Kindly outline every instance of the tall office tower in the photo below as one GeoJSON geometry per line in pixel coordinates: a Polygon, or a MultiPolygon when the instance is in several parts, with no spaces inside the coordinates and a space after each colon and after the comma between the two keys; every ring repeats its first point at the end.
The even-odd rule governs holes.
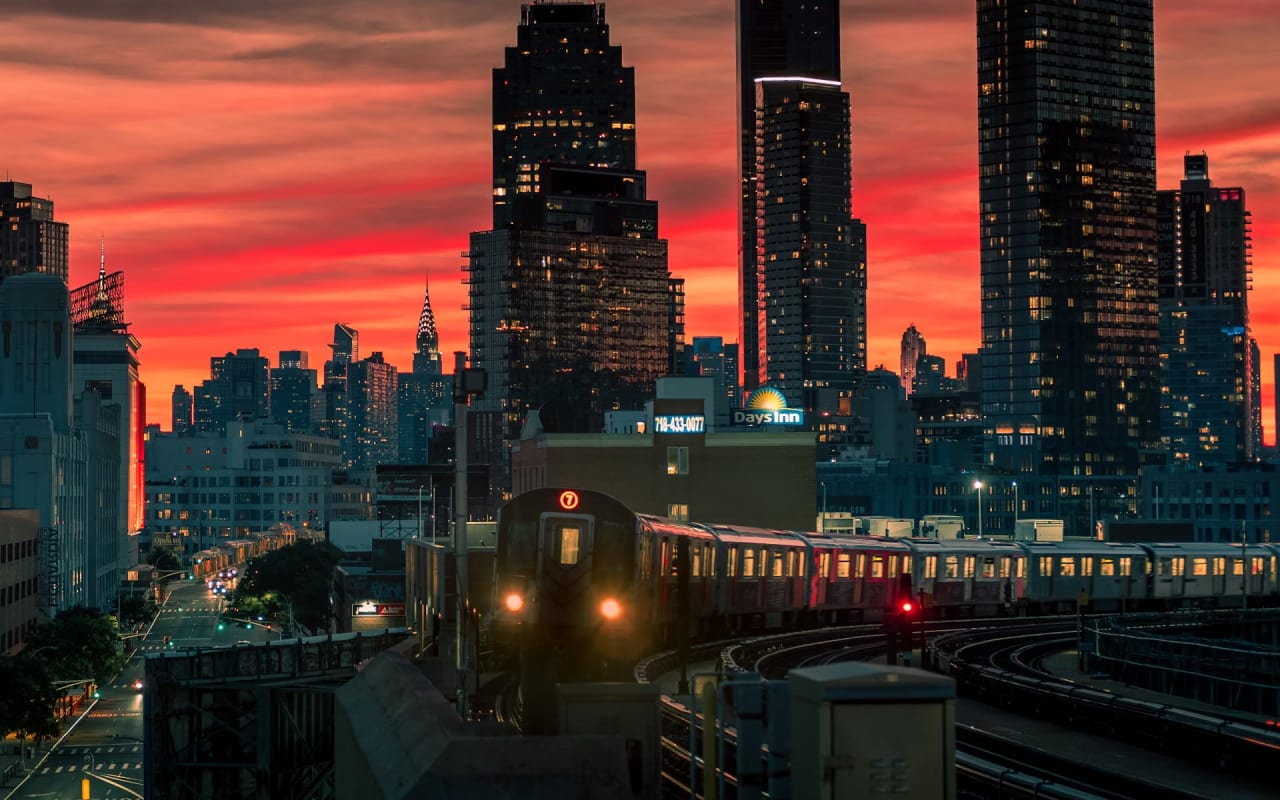
{"type": "Polygon", "coordinates": [[[309,434],[315,425],[312,414],[318,379],[316,370],[308,368],[308,355],[304,350],[279,351],[278,366],[269,370],[271,419],[291,433],[309,434]]]}
{"type": "Polygon", "coordinates": [[[1214,187],[1210,179],[1208,156],[1187,154],[1184,158],[1184,176],[1179,189],[1157,193],[1162,403],[1160,420],[1162,441],[1172,462],[1200,467],[1206,463],[1230,463],[1248,459],[1254,454],[1253,364],[1250,349],[1247,295],[1250,277],[1250,218],[1243,189],[1214,187]]]}
{"type": "Polygon", "coordinates": [[[324,381],[321,388],[320,413],[314,429],[317,434],[340,440],[344,454],[349,452],[347,425],[347,366],[359,359],[359,335],[357,330],[344,323],[335,323],[332,343],[330,344],[331,358],[324,363],[324,381]]]}
{"type": "Polygon", "coordinates": [[[506,47],[504,66],[493,71],[493,227],[500,230],[515,219],[515,196],[542,190],[542,164],[635,169],[635,135],[634,68],[622,66],[621,46],[610,44],[604,3],[535,3],[522,5],[516,47],[506,47]]]}
{"type": "Polygon", "coordinates": [[[907,328],[902,337],[900,353],[900,379],[907,397],[910,397],[914,389],[914,382],[919,358],[927,352],[926,341],[913,324],[907,328]]]}
{"type": "Polygon", "coordinates": [[[65,283],[68,279],[68,224],[54,221],[54,202],[50,200],[32,196],[32,185],[11,181],[0,182],[0,257],[0,282],[7,276],[34,272],[54,275],[65,283]]]}
{"type": "Polygon", "coordinates": [[[210,377],[194,389],[194,426],[196,430],[221,433],[227,431],[227,424],[232,421],[251,421],[270,417],[270,389],[268,359],[262,356],[256,348],[247,348],[210,359],[210,377]]]}
{"type": "Polygon", "coordinates": [[[1252,458],[1260,458],[1263,452],[1264,444],[1264,429],[1262,419],[1261,352],[1256,339],[1250,337],[1251,384],[1250,388],[1251,402],[1251,419],[1252,425],[1251,436],[1253,448],[1251,452],[1252,458]]]}
{"type": "Polygon", "coordinates": [[[382,352],[375,352],[365,359],[347,365],[348,449],[344,455],[348,466],[355,469],[372,468],[379,464],[397,463],[398,455],[398,440],[397,417],[398,377],[396,367],[385,362],[382,352]]]}
{"type": "Polygon", "coordinates": [[[759,193],[757,159],[757,108],[756,79],[768,77],[804,76],[840,83],[839,0],[819,0],[807,3],[802,0],[737,0],[737,41],[740,180],[741,184],[739,269],[741,314],[739,333],[741,375],[739,380],[742,390],[747,393],[758,387],[762,361],[760,288],[758,277],[758,255],[759,193]]]}
{"type": "Polygon", "coordinates": [[[739,394],[737,384],[737,344],[724,345],[722,337],[702,337],[694,336],[691,347],[694,370],[691,376],[698,377],[712,377],[720,393],[725,399],[726,408],[730,409],[740,406],[739,394]]]}
{"type": "Polygon", "coordinates": [[[101,476],[100,487],[114,487],[112,492],[103,491],[98,502],[98,537],[91,537],[87,580],[91,582],[89,588],[98,605],[113,600],[119,588],[123,569],[136,563],[136,538],[144,525],[144,471],[145,385],[140,381],[138,352],[141,345],[130,331],[124,312],[124,272],[106,273],[104,250],[97,280],[69,292],[73,337],[73,393],[97,392],[98,400],[81,403],[81,420],[115,415],[110,424],[116,435],[102,438],[102,448],[115,451],[101,453],[97,463],[116,474],[101,476]]]}
{"type": "Polygon", "coordinates": [[[429,285],[424,290],[424,297],[417,328],[412,372],[400,374],[398,388],[398,420],[399,462],[407,464],[423,464],[428,462],[428,442],[434,427],[451,423],[453,375],[443,375],[436,323],[430,302],[429,285]]]}
{"type": "Polygon", "coordinates": [[[792,405],[809,412],[811,421],[847,406],[866,370],[866,281],[865,226],[850,215],[850,165],[849,98],[837,82],[803,77],[757,78],[756,275],[758,319],[758,382],[778,388],[792,405]]]}
{"type": "Polygon", "coordinates": [[[982,396],[988,464],[1002,469],[1041,474],[1047,486],[1095,487],[1091,479],[1137,475],[1140,451],[1158,442],[1159,360],[1156,282],[1154,57],[1152,0],[978,0],[978,83],[981,246],[982,396]]]}
{"type": "Polygon", "coordinates": [[[487,370],[488,390],[476,401],[475,410],[501,412],[504,441],[516,439],[528,411],[553,402],[559,429],[601,430],[605,410],[641,407],[671,363],[671,322],[677,303],[667,267],[667,242],[658,236],[658,203],[646,198],[646,176],[634,164],[634,83],[632,69],[621,66],[621,47],[610,44],[603,5],[589,2],[523,5],[516,47],[507,47],[505,66],[494,70],[494,231],[472,233],[468,273],[472,365],[487,370]]]}
{"type": "Polygon", "coordinates": [[[176,435],[185,436],[189,435],[193,432],[194,409],[194,402],[192,394],[182,385],[175,385],[171,400],[171,432],[176,435]]]}

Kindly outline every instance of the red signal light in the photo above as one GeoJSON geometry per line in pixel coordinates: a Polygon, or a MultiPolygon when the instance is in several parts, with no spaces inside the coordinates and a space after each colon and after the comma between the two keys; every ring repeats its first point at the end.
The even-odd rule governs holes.
{"type": "Polygon", "coordinates": [[[909,614],[913,612],[915,607],[911,601],[901,601],[900,608],[901,612],[905,614],[909,614]]]}

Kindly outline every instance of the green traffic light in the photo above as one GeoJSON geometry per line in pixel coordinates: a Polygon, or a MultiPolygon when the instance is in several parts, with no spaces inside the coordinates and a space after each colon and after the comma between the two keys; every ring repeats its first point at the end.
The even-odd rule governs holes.
{"type": "Polygon", "coordinates": [[[226,624],[222,622],[219,622],[217,630],[221,631],[225,630],[226,626],[226,624]]]}

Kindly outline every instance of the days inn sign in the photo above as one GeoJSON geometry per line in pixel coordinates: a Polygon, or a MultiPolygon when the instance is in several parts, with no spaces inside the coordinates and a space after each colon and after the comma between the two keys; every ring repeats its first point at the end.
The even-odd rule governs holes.
{"type": "Polygon", "coordinates": [[[733,424],[738,425],[791,426],[804,425],[803,410],[787,408],[785,398],[779,389],[769,387],[761,387],[752,392],[743,408],[733,410],[733,424]]]}

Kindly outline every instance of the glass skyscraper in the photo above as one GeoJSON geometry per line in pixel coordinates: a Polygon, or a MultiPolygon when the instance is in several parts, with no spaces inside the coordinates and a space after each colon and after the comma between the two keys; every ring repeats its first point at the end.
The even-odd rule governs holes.
{"type": "Polygon", "coordinates": [[[3,180],[0,184],[0,226],[0,281],[6,276],[33,272],[55,275],[65,282],[68,278],[68,224],[54,220],[54,203],[50,200],[33,196],[31,184],[3,180]]]}
{"type": "Polygon", "coordinates": [[[763,354],[758,257],[759,189],[757,162],[757,78],[806,77],[839,85],[840,79],[839,0],[737,0],[739,152],[741,188],[739,269],[741,314],[739,334],[742,388],[747,393],[760,385],[763,354]]]}
{"type": "Polygon", "coordinates": [[[766,384],[780,390],[790,404],[812,414],[846,412],[866,368],[866,275],[865,226],[851,215],[850,103],[840,83],[838,2],[743,2],[739,3],[739,54],[743,187],[742,203],[741,336],[744,387],[748,390],[766,384]]]}
{"type": "Polygon", "coordinates": [[[981,255],[982,388],[987,465],[1016,473],[1034,473],[1061,487],[1074,478],[1093,491],[1090,479],[1136,475],[1143,449],[1157,444],[1159,415],[1153,11],[1151,0],[978,0],[978,83],[981,255]]]}
{"type": "Polygon", "coordinates": [[[556,3],[523,5],[516,47],[507,47],[505,65],[493,71],[494,230],[471,234],[468,269],[471,363],[487,371],[489,388],[475,402],[475,410],[501,412],[504,440],[517,439],[529,411],[543,408],[542,422],[547,430],[601,431],[606,410],[640,408],[672,365],[672,325],[681,323],[683,282],[668,275],[666,241],[659,237],[657,203],[647,198],[645,173],[636,169],[633,68],[621,66],[621,47],[611,44],[602,3],[556,3]]]}
{"type": "Polygon", "coordinates": [[[1255,426],[1253,358],[1250,345],[1247,295],[1250,271],[1250,216],[1245,205],[1245,190],[1239,187],[1214,187],[1210,179],[1207,154],[1186,155],[1180,189],[1158,192],[1159,294],[1162,378],[1161,437],[1173,463],[1199,466],[1243,461],[1254,456],[1255,426]]]}

